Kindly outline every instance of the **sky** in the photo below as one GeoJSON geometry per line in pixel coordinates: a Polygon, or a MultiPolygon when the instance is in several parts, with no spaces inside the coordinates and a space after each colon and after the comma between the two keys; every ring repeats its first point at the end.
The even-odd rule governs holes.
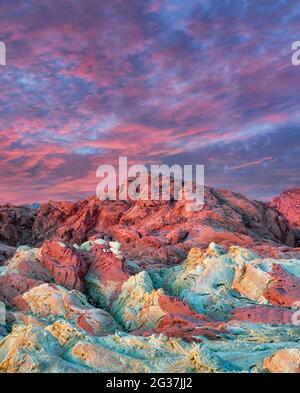
{"type": "Polygon", "coordinates": [[[153,164],[205,164],[206,185],[240,192],[251,198],[268,200],[285,189],[300,186],[300,66],[291,65],[292,43],[300,39],[300,2],[292,0],[181,0],[0,0],[0,40],[6,44],[7,66],[0,66],[0,203],[20,204],[53,200],[74,200],[94,194],[97,185],[96,170],[100,164],[116,164],[119,156],[127,156],[130,163],[153,164]]]}

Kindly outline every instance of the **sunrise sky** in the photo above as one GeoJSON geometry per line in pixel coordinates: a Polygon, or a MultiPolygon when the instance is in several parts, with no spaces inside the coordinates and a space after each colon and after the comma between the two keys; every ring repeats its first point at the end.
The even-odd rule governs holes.
{"type": "Polygon", "coordinates": [[[95,171],[101,163],[114,164],[119,156],[127,156],[131,163],[206,164],[206,184],[241,192],[252,198],[267,199],[287,188],[300,185],[299,171],[300,165],[300,68],[291,64],[291,43],[300,39],[300,3],[292,0],[217,0],[69,0],[33,1],[0,0],[0,38],[7,46],[7,66],[0,66],[0,202],[24,203],[66,199],[73,200],[94,194],[97,181],[95,171]]]}

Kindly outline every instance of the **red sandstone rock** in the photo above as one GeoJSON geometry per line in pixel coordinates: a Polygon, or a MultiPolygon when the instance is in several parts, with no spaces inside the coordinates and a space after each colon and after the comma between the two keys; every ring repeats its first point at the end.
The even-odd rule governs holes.
{"type": "Polygon", "coordinates": [[[153,334],[157,334],[162,333],[169,337],[176,337],[181,338],[189,342],[202,342],[201,338],[197,338],[197,336],[203,336],[212,340],[216,340],[220,338],[221,333],[225,333],[225,330],[219,327],[218,324],[205,323],[201,322],[195,318],[188,317],[180,314],[167,314],[163,317],[162,317],[155,328],[145,332],[139,330],[131,333],[138,335],[149,336],[153,334]]]}
{"type": "Polygon", "coordinates": [[[179,229],[171,230],[166,236],[170,244],[176,244],[180,243],[186,239],[188,235],[188,231],[189,230],[177,228],[179,229]]]}
{"type": "Polygon", "coordinates": [[[264,243],[262,244],[253,244],[251,247],[252,250],[256,252],[259,256],[264,257],[270,257],[276,259],[300,259],[300,248],[295,248],[287,246],[283,246],[276,244],[264,243]]]}
{"type": "Polygon", "coordinates": [[[294,231],[294,235],[296,240],[296,245],[300,245],[300,187],[295,189],[287,190],[277,197],[272,201],[271,206],[277,210],[285,217],[286,217],[294,231]]]}
{"type": "Polygon", "coordinates": [[[109,333],[111,333],[117,330],[121,331],[122,330],[121,326],[116,323],[109,313],[99,309],[91,309],[81,313],[81,314],[76,321],[76,325],[87,332],[92,336],[100,336],[109,333]]]}
{"type": "Polygon", "coordinates": [[[277,209],[283,216],[287,218],[291,225],[292,226],[300,229],[300,187],[295,189],[287,190],[277,197],[272,201],[271,206],[277,209]]]}
{"type": "Polygon", "coordinates": [[[126,227],[131,230],[128,239],[128,246],[124,245],[123,249],[124,255],[133,259],[138,258],[155,261],[169,261],[168,255],[162,250],[166,241],[173,245],[180,246],[187,251],[192,247],[199,246],[204,248],[212,241],[229,245],[238,244],[245,246],[250,246],[257,242],[263,242],[268,239],[275,242],[293,245],[294,241],[293,235],[286,220],[275,210],[262,203],[250,201],[241,195],[225,191],[220,191],[206,188],[206,204],[203,210],[198,212],[188,212],[184,201],[172,202],[138,201],[130,205],[121,217],[119,224],[110,229],[117,240],[121,241],[126,227]],[[122,233],[117,230],[121,225],[122,233]],[[149,240],[154,238],[158,240],[150,242],[149,240]]]}
{"type": "Polygon", "coordinates": [[[0,207],[0,241],[8,245],[13,246],[27,244],[31,242],[32,229],[37,213],[37,209],[34,209],[27,206],[19,206],[5,205],[0,207]]]}
{"type": "Polygon", "coordinates": [[[230,320],[247,321],[252,323],[277,324],[291,324],[292,320],[293,310],[282,307],[275,307],[260,305],[256,306],[250,306],[234,309],[230,320]]]}
{"type": "Polygon", "coordinates": [[[123,264],[122,260],[117,258],[116,255],[99,245],[98,245],[93,248],[92,253],[92,262],[90,267],[89,272],[95,273],[101,277],[101,282],[105,283],[110,281],[113,279],[119,283],[123,283],[127,280],[129,276],[123,269],[123,264]]]}
{"type": "Polygon", "coordinates": [[[64,224],[68,217],[77,212],[75,204],[71,202],[59,202],[51,201],[41,205],[38,211],[37,216],[34,222],[32,229],[32,242],[35,244],[41,243],[45,240],[49,240],[56,236],[56,232],[59,227],[64,224]]]}
{"type": "Polygon", "coordinates": [[[83,253],[76,250],[64,243],[53,241],[52,242],[46,241],[41,248],[41,263],[52,275],[56,283],[70,289],[77,289],[83,291],[84,289],[84,278],[88,268],[88,262],[83,253]]]}
{"type": "MultiPolygon", "coordinates": [[[[84,201],[80,201],[72,205],[72,207],[61,223],[56,223],[56,225],[52,232],[55,237],[68,241],[80,244],[95,234],[104,232],[104,234],[109,234],[109,231],[112,226],[118,224],[123,213],[128,208],[127,203],[107,201],[100,201],[93,197],[84,201]]],[[[49,219],[51,222],[51,215],[49,219]]],[[[40,218],[42,221],[42,216],[40,218]]]]}
{"type": "Polygon", "coordinates": [[[184,259],[188,251],[193,247],[206,248],[211,241],[228,245],[235,244],[251,247],[259,243],[264,244],[271,242],[275,245],[284,244],[294,246],[294,236],[285,218],[273,208],[263,203],[248,200],[244,196],[227,191],[205,188],[205,205],[202,211],[192,212],[186,210],[186,201],[109,201],[101,201],[94,197],[74,203],[68,202],[51,202],[41,205],[35,220],[36,211],[24,208],[3,207],[4,214],[0,215],[0,239],[2,234],[5,241],[13,245],[27,239],[26,243],[41,244],[44,240],[57,238],[67,242],[80,244],[93,236],[101,234],[108,238],[112,237],[122,243],[124,255],[131,259],[138,259],[143,263],[167,263],[176,264],[184,259]],[[17,223],[22,221],[22,232],[17,227],[17,223]],[[21,217],[14,218],[15,213],[21,217]]]}
{"type": "Polygon", "coordinates": [[[108,307],[111,303],[120,294],[122,286],[129,278],[129,274],[125,271],[122,258],[118,258],[113,252],[100,245],[95,245],[91,251],[92,255],[91,262],[86,278],[87,288],[88,292],[95,303],[99,304],[103,307],[108,307]]]}
{"type": "Polygon", "coordinates": [[[271,240],[275,242],[293,245],[293,236],[285,219],[275,210],[263,203],[250,201],[241,195],[226,191],[220,191],[207,188],[205,192],[205,206],[203,210],[198,212],[187,212],[185,201],[138,201],[129,203],[120,201],[102,201],[92,198],[74,203],[60,202],[62,203],[52,202],[41,206],[36,220],[33,227],[33,239],[45,239],[57,236],[66,241],[71,241],[81,243],[94,234],[101,232],[115,235],[117,240],[136,243],[143,237],[147,237],[138,244],[133,244],[132,251],[126,250],[129,256],[134,258],[141,249],[142,245],[154,251],[153,260],[157,254],[157,259],[161,258],[157,245],[168,243],[173,245],[185,243],[189,249],[191,243],[193,246],[206,245],[211,241],[233,243],[245,245],[258,241],[271,240]],[[147,238],[155,237],[157,241],[151,244],[147,238]]]}
{"type": "Polygon", "coordinates": [[[280,306],[291,307],[295,302],[299,301],[300,297],[300,279],[297,277],[291,275],[284,271],[283,267],[278,264],[273,264],[271,276],[276,280],[274,284],[270,285],[268,289],[264,294],[264,297],[268,300],[270,304],[280,306]]]}
{"type": "Polygon", "coordinates": [[[22,299],[22,295],[33,287],[41,285],[43,282],[39,280],[35,280],[29,277],[23,275],[11,273],[0,277],[0,293],[4,301],[22,311],[29,311],[28,305],[24,299],[22,299]]]}
{"type": "Polygon", "coordinates": [[[168,295],[161,295],[158,300],[159,305],[163,311],[169,314],[180,314],[178,315],[189,317],[194,319],[198,321],[208,321],[207,317],[201,314],[199,314],[191,310],[190,306],[189,306],[181,300],[174,297],[166,296],[168,295]]]}
{"type": "Polygon", "coordinates": [[[161,293],[158,298],[158,305],[162,313],[166,313],[158,321],[157,325],[152,329],[146,331],[142,329],[139,329],[133,332],[133,334],[148,336],[154,333],[161,333],[165,334],[169,337],[180,337],[187,341],[191,341],[200,342],[201,340],[194,337],[202,335],[211,339],[217,339],[221,331],[218,327],[218,324],[211,323],[205,315],[194,312],[186,303],[179,299],[161,293]]]}

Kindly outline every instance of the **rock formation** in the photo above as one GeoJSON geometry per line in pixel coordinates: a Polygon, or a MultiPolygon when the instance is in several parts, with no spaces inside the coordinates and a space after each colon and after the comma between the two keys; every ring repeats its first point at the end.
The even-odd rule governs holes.
{"type": "Polygon", "coordinates": [[[32,228],[37,215],[37,209],[32,208],[28,206],[20,206],[7,205],[3,206],[0,206],[0,242],[4,243],[10,246],[25,245],[31,243],[32,233],[32,228]]]}
{"type": "Polygon", "coordinates": [[[238,194],[206,188],[206,204],[200,212],[186,212],[185,201],[136,201],[99,201],[94,198],[77,202],[50,202],[41,206],[38,211],[27,206],[18,207],[4,206],[0,210],[0,372],[265,372],[300,372],[300,250],[294,247],[297,236],[297,213],[293,214],[293,205],[297,199],[293,192],[282,195],[270,205],[251,201],[238,194]]]}
{"type": "Polygon", "coordinates": [[[209,243],[213,241],[227,245],[236,244],[244,246],[252,246],[260,244],[279,246],[283,244],[292,248],[295,244],[295,234],[291,229],[286,218],[277,211],[277,205],[268,206],[264,203],[249,200],[242,195],[222,190],[216,190],[212,188],[205,188],[205,205],[202,211],[196,212],[190,212],[185,209],[186,201],[100,201],[93,197],[86,200],[75,202],[51,202],[41,205],[38,210],[27,207],[3,206],[0,212],[0,241],[11,246],[16,246],[26,244],[40,245],[46,240],[58,240],[81,244],[94,235],[103,235],[106,239],[113,238],[122,243],[124,255],[132,259],[138,258],[146,262],[154,262],[159,263],[167,261],[177,263],[183,260],[189,250],[193,247],[207,247],[209,243]]]}
{"type": "Polygon", "coordinates": [[[297,245],[300,245],[300,187],[295,189],[287,190],[277,197],[272,201],[271,206],[279,211],[283,216],[287,218],[291,227],[294,231],[294,233],[297,245]]]}
{"type": "Polygon", "coordinates": [[[42,246],[40,252],[40,259],[41,265],[45,267],[50,272],[56,283],[64,286],[69,289],[76,289],[84,291],[84,278],[88,269],[88,258],[85,254],[62,242],[46,241],[42,246]]]}

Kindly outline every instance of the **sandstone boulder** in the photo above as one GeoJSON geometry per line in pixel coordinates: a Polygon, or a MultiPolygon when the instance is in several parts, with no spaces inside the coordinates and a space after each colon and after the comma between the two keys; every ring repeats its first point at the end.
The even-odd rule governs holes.
{"type": "Polygon", "coordinates": [[[77,250],[63,242],[55,241],[46,241],[41,248],[40,253],[40,259],[41,263],[52,275],[56,283],[64,286],[69,289],[76,289],[84,291],[84,278],[88,268],[88,259],[83,252],[77,250]]]}
{"type": "Polygon", "coordinates": [[[297,349],[283,349],[277,352],[270,357],[265,359],[264,363],[264,367],[269,371],[273,373],[300,373],[300,351],[297,347],[297,349]]]}

